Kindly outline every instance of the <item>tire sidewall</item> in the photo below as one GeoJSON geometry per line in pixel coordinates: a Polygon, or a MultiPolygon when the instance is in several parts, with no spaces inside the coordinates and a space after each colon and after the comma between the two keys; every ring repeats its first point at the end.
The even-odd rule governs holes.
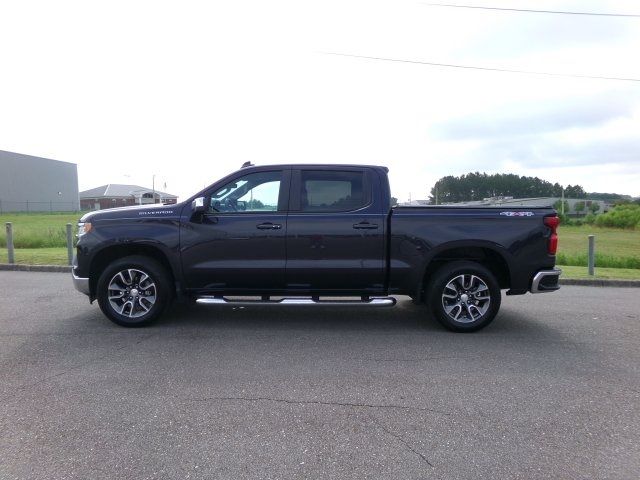
{"type": "Polygon", "coordinates": [[[119,259],[108,265],[99,278],[97,284],[97,299],[100,307],[104,314],[116,324],[127,327],[140,327],[148,325],[158,318],[168,305],[170,298],[169,279],[165,269],[158,262],[151,258],[142,256],[131,256],[119,259]],[[147,314],[137,318],[132,318],[120,314],[113,309],[108,299],[108,286],[114,275],[121,271],[129,268],[141,270],[148,274],[156,285],[156,301],[147,314]]]}
{"type": "Polygon", "coordinates": [[[445,327],[450,330],[458,332],[472,332],[483,328],[493,321],[499,310],[501,301],[501,291],[498,283],[494,275],[484,266],[475,262],[467,261],[462,261],[458,262],[453,262],[442,267],[437,271],[429,283],[427,299],[431,311],[438,321],[445,327]],[[490,293],[490,302],[489,309],[478,320],[468,323],[457,322],[447,315],[442,304],[442,294],[446,285],[455,277],[462,274],[471,274],[476,276],[486,283],[490,293]]]}

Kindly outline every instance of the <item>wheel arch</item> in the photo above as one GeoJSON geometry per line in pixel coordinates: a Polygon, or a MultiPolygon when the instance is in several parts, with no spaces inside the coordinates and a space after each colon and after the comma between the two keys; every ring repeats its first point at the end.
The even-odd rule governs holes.
{"type": "Polygon", "coordinates": [[[453,242],[433,250],[429,258],[425,263],[422,276],[419,287],[418,297],[423,303],[425,300],[426,288],[432,275],[445,264],[456,261],[464,260],[477,262],[489,270],[496,278],[501,289],[506,289],[511,287],[512,270],[510,266],[509,255],[502,247],[486,242],[479,242],[453,242]]]}
{"type": "Polygon", "coordinates": [[[166,253],[160,248],[156,246],[147,244],[118,244],[106,247],[97,252],[92,259],[89,266],[89,279],[90,299],[92,303],[95,300],[98,280],[101,274],[109,264],[121,258],[136,255],[152,258],[164,267],[171,279],[172,284],[176,283],[177,277],[166,253]]]}

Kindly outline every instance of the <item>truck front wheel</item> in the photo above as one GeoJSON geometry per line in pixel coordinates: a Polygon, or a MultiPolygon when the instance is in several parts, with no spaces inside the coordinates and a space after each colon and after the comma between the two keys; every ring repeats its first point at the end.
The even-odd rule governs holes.
{"type": "Polygon", "coordinates": [[[110,264],[100,275],[97,285],[97,297],[100,308],[107,317],[117,324],[126,327],[139,327],[148,325],[159,317],[168,304],[171,297],[170,292],[170,279],[164,267],[153,259],[148,257],[135,255],[119,259],[110,264]]]}
{"type": "Polygon", "coordinates": [[[458,261],[446,264],[436,272],[428,285],[427,298],[429,307],[438,321],[447,329],[458,332],[469,332],[476,331],[486,326],[494,319],[500,307],[501,299],[500,287],[495,277],[487,268],[475,262],[467,261],[458,261]]]}

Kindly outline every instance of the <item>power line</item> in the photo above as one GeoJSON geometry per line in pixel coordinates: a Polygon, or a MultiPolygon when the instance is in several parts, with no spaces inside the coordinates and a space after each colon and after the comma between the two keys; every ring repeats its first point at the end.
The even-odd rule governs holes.
{"type": "Polygon", "coordinates": [[[463,5],[451,4],[428,3],[423,3],[424,5],[429,6],[456,8],[477,9],[486,10],[509,11],[513,12],[536,13],[554,14],[573,15],[602,16],[611,17],[623,17],[640,18],[640,14],[625,14],[609,13],[587,12],[565,11],[540,10],[528,9],[507,8],[484,6],[463,5]]]}
{"type": "Polygon", "coordinates": [[[569,74],[545,72],[540,72],[524,70],[488,67],[454,64],[441,63],[413,60],[378,57],[332,52],[320,52],[329,55],[383,61],[426,65],[438,67],[466,69],[523,74],[546,76],[580,78],[587,79],[610,80],[619,81],[640,82],[640,79],[636,78],[613,77],[605,76],[574,74],[569,74]]]}

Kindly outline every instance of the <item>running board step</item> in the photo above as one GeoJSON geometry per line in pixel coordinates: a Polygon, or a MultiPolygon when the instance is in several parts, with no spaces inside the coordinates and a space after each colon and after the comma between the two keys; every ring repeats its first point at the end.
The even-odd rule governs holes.
{"type": "Polygon", "coordinates": [[[366,297],[361,300],[320,300],[319,298],[301,297],[284,298],[277,300],[264,299],[260,300],[233,300],[220,296],[201,296],[196,299],[197,304],[216,305],[249,306],[280,305],[297,306],[361,306],[384,307],[390,307],[396,304],[395,298],[391,297],[366,297]]]}

